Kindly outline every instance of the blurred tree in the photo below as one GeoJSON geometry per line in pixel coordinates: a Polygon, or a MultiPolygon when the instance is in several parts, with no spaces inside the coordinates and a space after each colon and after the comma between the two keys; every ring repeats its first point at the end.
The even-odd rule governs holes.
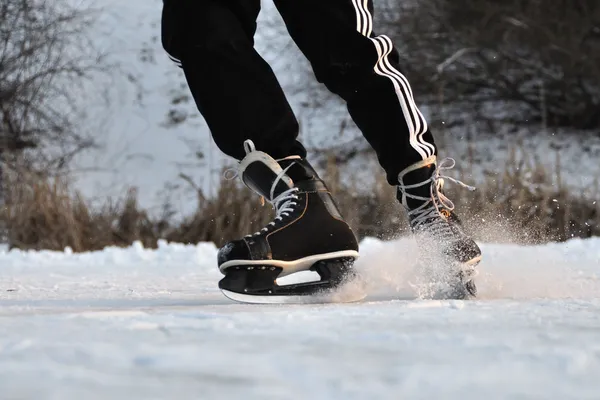
{"type": "Polygon", "coordinates": [[[76,90],[83,81],[89,78],[92,71],[97,71],[103,68],[102,58],[95,52],[86,37],[85,30],[89,26],[92,14],[90,10],[71,8],[66,0],[0,0],[0,160],[3,172],[16,166],[46,172],[63,170],[78,152],[93,145],[91,138],[84,136],[75,124],[75,117],[82,112],[80,99],[81,91],[76,90]]]}
{"type": "MultiPolygon", "coordinates": [[[[470,113],[474,112],[492,120],[517,123],[541,123],[545,126],[568,127],[587,130],[600,129],[600,3],[596,0],[416,0],[412,2],[380,0],[380,9],[398,44],[406,73],[417,90],[420,102],[453,104],[470,113]]],[[[450,114],[451,122],[465,122],[465,112],[450,114]]]]}

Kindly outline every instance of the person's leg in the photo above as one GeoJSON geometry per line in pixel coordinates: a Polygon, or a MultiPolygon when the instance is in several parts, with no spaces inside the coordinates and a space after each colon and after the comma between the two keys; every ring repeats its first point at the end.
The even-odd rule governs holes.
{"type": "Polygon", "coordinates": [[[319,293],[336,288],[350,277],[350,266],[359,253],[356,236],[342,217],[325,184],[305,158],[307,152],[297,140],[298,124],[271,69],[254,49],[253,40],[261,0],[167,0],[165,4],[163,19],[163,46],[175,61],[180,61],[199,110],[206,119],[216,143],[225,153],[239,159],[238,175],[245,184],[273,205],[276,217],[260,231],[225,244],[218,252],[218,265],[225,276],[218,285],[228,297],[239,301],[260,302],[277,302],[278,297],[301,296],[319,293]],[[313,270],[322,277],[317,282],[279,286],[275,279],[303,270],[313,270]]]}
{"type": "Polygon", "coordinates": [[[256,30],[256,19],[260,10],[260,0],[164,0],[162,20],[162,38],[163,46],[172,59],[183,68],[189,86],[198,108],[206,121],[216,144],[226,154],[240,160],[245,156],[243,144],[246,139],[252,140],[258,149],[278,158],[294,155],[305,156],[305,149],[296,140],[299,130],[297,121],[271,68],[255,50],[253,37],[256,30]]]}
{"type": "Polygon", "coordinates": [[[427,123],[415,103],[412,90],[406,77],[398,70],[398,53],[387,36],[373,36],[373,13],[371,0],[304,0],[300,2],[292,0],[275,0],[278,9],[285,21],[290,34],[301,50],[310,61],[316,76],[331,91],[342,97],[346,102],[351,116],[377,154],[390,184],[397,185],[398,175],[404,168],[435,155],[436,148],[427,123]]]}
{"type": "Polygon", "coordinates": [[[399,71],[398,54],[388,36],[373,36],[373,0],[274,0],[293,39],[312,64],[317,79],[346,101],[349,113],[377,154],[380,163],[386,172],[389,183],[397,187],[399,200],[407,210],[412,229],[418,235],[424,257],[430,258],[432,254],[442,257],[435,260],[451,266],[450,297],[468,297],[475,294],[475,287],[472,281],[473,268],[481,260],[481,253],[475,242],[463,232],[453,211],[453,203],[441,193],[444,177],[439,173],[448,167],[445,161],[437,163],[437,150],[425,119],[417,107],[407,78],[399,71]]]}

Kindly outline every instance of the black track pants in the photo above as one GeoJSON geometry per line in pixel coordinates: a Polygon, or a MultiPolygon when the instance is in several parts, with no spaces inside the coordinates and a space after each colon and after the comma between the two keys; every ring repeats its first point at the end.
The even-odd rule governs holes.
{"type": "MultiPolygon", "coordinates": [[[[260,8],[260,0],[164,0],[162,35],[163,45],[168,54],[181,65],[198,108],[205,119],[216,143],[223,152],[239,160],[244,157],[243,140],[252,139],[258,149],[278,158],[293,155],[305,156],[305,148],[297,141],[298,123],[271,68],[254,49],[256,21],[260,8]]],[[[408,166],[435,154],[436,148],[426,122],[415,103],[409,81],[398,70],[398,55],[389,37],[373,35],[373,0],[273,0],[285,22],[289,33],[311,64],[318,81],[345,100],[351,116],[377,154],[391,184],[397,184],[397,174],[408,166]]]]}

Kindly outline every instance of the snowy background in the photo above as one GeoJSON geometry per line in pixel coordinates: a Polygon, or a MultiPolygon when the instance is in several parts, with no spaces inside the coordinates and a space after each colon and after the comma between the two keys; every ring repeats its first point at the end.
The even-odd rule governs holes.
{"type": "MultiPolygon", "coordinates": [[[[94,29],[98,47],[108,53],[111,61],[120,66],[107,92],[104,102],[92,102],[90,114],[102,115],[100,128],[102,133],[96,139],[102,146],[97,150],[82,154],[77,163],[79,188],[90,198],[120,197],[130,185],[138,187],[141,206],[156,210],[167,195],[177,210],[186,213],[195,207],[195,193],[176,176],[183,171],[208,193],[212,193],[221,180],[221,166],[231,164],[231,160],[222,156],[212,141],[203,119],[197,111],[190,95],[181,70],[170,61],[160,44],[160,16],[162,4],[161,0],[87,0],[103,11],[94,29]],[[175,125],[169,123],[169,114],[181,122],[175,125]]],[[[592,132],[575,136],[560,130],[551,130],[532,137],[528,129],[521,132],[488,132],[485,126],[475,124],[467,130],[460,128],[435,131],[442,156],[451,156],[461,161],[458,166],[466,179],[478,182],[486,176],[497,174],[504,170],[508,153],[513,149],[519,158],[537,159],[550,171],[562,170],[561,183],[578,192],[597,195],[600,167],[596,161],[600,155],[600,136],[592,132]]],[[[306,62],[286,33],[279,16],[270,1],[263,1],[263,12],[258,20],[257,49],[272,66],[301,122],[301,137],[308,148],[364,148],[366,143],[347,115],[342,103],[327,97],[324,87],[318,98],[310,97],[313,93],[297,89],[318,86],[306,62]],[[314,107],[318,102],[328,100],[326,108],[314,107]]],[[[373,169],[381,171],[372,158],[359,157],[343,172],[355,179],[371,179],[373,169]]]]}

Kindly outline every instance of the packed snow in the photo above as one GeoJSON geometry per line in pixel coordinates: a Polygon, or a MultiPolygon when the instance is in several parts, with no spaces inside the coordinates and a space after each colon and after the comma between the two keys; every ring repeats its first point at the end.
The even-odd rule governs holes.
{"type": "Polygon", "coordinates": [[[359,303],[303,305],[247,305],[229,302],[217,289],[216,247],[212,244],[185,245],[160,243],[158,250],[144,249],[138,243],[127,249],[111,248],[95,253],[1,251],[0,264],[0,398],[5,399],[313,399],[597,399],[600,392],[600,239],[574,240],[565,243],[526,247],[510,244],[483,244],[484,257],[479,278],[480,299],[472,301],[444,301],[419,299],[412,284],[420,273],[415,262],[415,243],[409,238],[389,242],[367,239],[361,243],[361,257],[357,266],[366,281],[367,298],[359,303]]]}

